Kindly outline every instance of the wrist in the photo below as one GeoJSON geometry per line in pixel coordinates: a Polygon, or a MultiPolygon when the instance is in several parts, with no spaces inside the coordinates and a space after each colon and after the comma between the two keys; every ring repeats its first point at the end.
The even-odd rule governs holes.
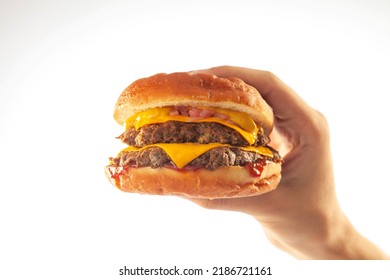
{"type": "Polygon", "coordinates": [[[299,259],[335,260],[340,259],[348,260],[381,259],[389,258],[376,246],[360,234],[353,226],[341,210],[337,209],[332,215],[328,212],[328,214],[316,215],[316,219],[312,220],[309,219],[300,224],[296,221],[291,224],[289,222],[280,224],[277,227],[262,223],[259,219],[258,221],[263,224],[266,235],[273,244],[280,249],[299,259]]]}
{"type": "Polygon", "coordinates": [[[338,222],[333,227],[329,229],[328,238],[325,239],[322,247],[323,259],[337,259],[360,260],[380,260],[387,259],[387,256],[378,247],[363,236],[355,229],[351,223],[343,213],[341,213],[338,222]]]}
{"type": "Polygon", "coordinates": [[[307,235],[298,242],[295,239],[295,242],[275,242],[278,246],[280,248],[298,259],[337,260],[374,260],[389,259],[379,248],[364,237],[356,230],[344,214],[340,210],[340,214],[333,217],[323,224],[322,229],[313,235],[307,235]]]}

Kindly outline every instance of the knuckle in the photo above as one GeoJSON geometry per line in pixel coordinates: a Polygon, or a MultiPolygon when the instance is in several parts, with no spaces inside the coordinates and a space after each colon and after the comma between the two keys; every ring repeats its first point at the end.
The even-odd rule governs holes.
{"type": "Polygon", "coordinates": [[[325,116],[320,112],[314,109],[314,113],[312,119],[311,124],[308,128],[313,136],[317,141],[326,142],[328,142],[330,138],[329,131],[329,125],[327,120],[325,116]]]}
{"type": "Polygon", "coordinates": [[[272,84],[273,84],[280,81],[280,80],[277,75],[270,71],[265,71],[263,72],[266,79],[272,84]]]}

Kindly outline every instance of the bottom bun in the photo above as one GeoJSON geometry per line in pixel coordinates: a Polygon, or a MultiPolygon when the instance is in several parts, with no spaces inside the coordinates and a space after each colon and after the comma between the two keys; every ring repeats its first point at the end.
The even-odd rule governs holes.
{"type": "Polygon", "coordinates": [[[261,176],[251,176],[247,167],[233,166],[225,167],[221,167],[213,171],[205,169],[200,169],[193,171],[184,171],[167,168],[152,168],[148,167],[134,168],[125,168],[109,166],[106,167],[106,174],[112,183],[122,191],[146,194],[186,196],[192,198],[207,198],[211,199],[237,197],[253,196],[258,195],[274,190],[277,186],[281,178],[281,164],[270,162],[263,170],[261,176]]]}

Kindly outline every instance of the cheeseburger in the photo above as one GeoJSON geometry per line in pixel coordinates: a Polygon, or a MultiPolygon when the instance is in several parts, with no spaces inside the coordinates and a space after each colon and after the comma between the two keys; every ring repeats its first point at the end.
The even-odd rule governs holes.
{"type": "Polygon", "coordinates": [[[180,73],[160,74],[135,81],[123,91],[116,104],[113,117],[119,124],[124,126],[124,132],[118,138],[127,145],[116,157],[110,159],[110,164],[105,168],[107,176],[115,186],[124,191],[146,194],[177,195],[198,198],[222,198],[252,196],[261,194],[275,189],[281,178],[281,167],[282,161],[277,151],[268,146],[270,140],[269,135],[273,126],[273,112],[256,89],[237,78],[221,78],[214,75],[203,73],[180,73]]]}

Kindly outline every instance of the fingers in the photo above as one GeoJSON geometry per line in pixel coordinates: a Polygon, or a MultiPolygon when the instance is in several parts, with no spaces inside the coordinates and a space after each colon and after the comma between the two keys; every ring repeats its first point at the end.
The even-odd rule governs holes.
{"type": "Polygon", "coordinates": [[[200,72],[206,72],[214,74],[221,77],[237,77],[256,88],[269,105],[273,108],[275,117],[281,120],[303,118],[308,118],[308,113],[311,109],[302,98],[301,98],[289,87],[273,74],[271,72],[240,67],[226,66],[221,66],[199,71],[200,72]]]}
{"type": "MultiPolygon", "coordinates": [[[[319,138],[327,139],[327,124],[325,118],[318,112],[313,109],[293,90],[275,75],[268,71],[257,70],[248,68],[229,66],[222,66],[198,71],[210,73],[222,77],[236,77],[241,79],[258,90],[267,103],[272,107],[275,118],[275,127],[294,147],[303,141],[313,142],[321,140],[319,138]]],[[[286,150],[292,149],[287,147],[286,150]]]]}
{"type": "Polygon", "coordinates": [[[276,190],[259,196],[228,199],[216,199],[212,200],[202,199],[189,199],[205,208],[237,211],[249,214],[263,221],[273,221],[276,215],[283,219],[289,217],[291,209],[301,209],[302,200],[313,194],[315,200],[324,193],[324,190],[318,192],[321,186],[331,186],[333,182],[329,144],[329,135],[326,120],[321,114],[310,107],[299,95],[273,74],[266,71],[230,66],[222,66],[205,70],[197,71],[214,74],[220,77],[237,77],[258,90],[264,99],[273,109],[275,117],[275,125],[271,137],[271,143],[275,144],[276,149],[280,152],[284,159],[281,182],[276,190]],[[290,206],[295,203],[300,207],[290,206]],[[294,195],[299,199],[291,199],[294,195]]]}
{"type": "Polygon", "coordinates": [[[191,201],[196,204],[206,209],[220,210],[235,211],[245,213],[253,216],[257,215],[259,211],[264,215],[272,213],[272,207],[265,207],[262,204],[262,200],[265,199],[266,195],[270,196],[272,192],[270,193],[259,196],[223,199],[214,199],[192,198],[185,198],[191,201]]]}

